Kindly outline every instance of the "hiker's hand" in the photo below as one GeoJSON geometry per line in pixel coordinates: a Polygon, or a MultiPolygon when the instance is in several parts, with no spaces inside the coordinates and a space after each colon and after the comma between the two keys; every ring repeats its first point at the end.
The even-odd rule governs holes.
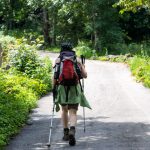
{"type": "Polygon", "coordinates": [[[82,64],[82,67],[85,68],[85,66],[86,65],[82,64]]]}

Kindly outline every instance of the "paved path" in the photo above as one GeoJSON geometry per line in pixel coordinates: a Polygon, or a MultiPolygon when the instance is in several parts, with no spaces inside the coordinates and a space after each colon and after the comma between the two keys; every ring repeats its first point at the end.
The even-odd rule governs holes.
{"type": "MultiPolygon", "coordinates": [[[[67,142],[64,142],[61,140],[62,136],[62,128],[60,120],[60,113],[56,113],[54,120],[53,136],[51,150],[65,150],[69,149],[76,150],[150,150],[150,90],[144,87],[140,83],[136,83],[131,75],[129,70],[127,66],[123,64],[115,63],[104,62],[94,61],[87,61],[86,66],[88,73],[88,79],[85,80],[85,93],[93,109],[94,110],[90,110],[86,109],[86,133],[83,132],[83,127],[82,108],[79,109],[78,118],[77,135],[76,133],[77,141],[77,145],[74,147],[70,147],[67,142]]],[[[19,135],[14,138],[6,148],[6,150],[47,150],[46,143],[48,142],[49,122],[52,106],[52,95],[50,94],[41,99],[38,103],[38,108],[36,108],[31,116],[33,120],[33,125],[27,126],[24,127],[19,135]]],[[[53,60],[58,56],[55,54],[45,53],[41,52],[41,56],[49,55],[53,60]]]]}

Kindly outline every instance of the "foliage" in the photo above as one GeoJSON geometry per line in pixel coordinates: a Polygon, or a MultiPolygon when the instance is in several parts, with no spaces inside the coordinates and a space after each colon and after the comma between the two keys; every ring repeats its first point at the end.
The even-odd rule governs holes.
{"type": "Polygon", "coordinates": [[[119,20],[120,27],[125,31],[126,35],[125,39],[126,43],[131,43],[135,42],[136,43],[140,43],[142,41],[147,41],[147,44],[150,37],[150,25],[149,27],[150,21],[150,16],[149,18],[150,13],[148,9],[143,8],[139,10],[135,13],[131,12],[131,11],[123,13],[125,14],[120,15],[119,20]]]}
{"type": "Polygon", "coordinates": [[[118,6],[122,7],[122,9],[120,11],[121,14],[125,12],[126,11],[131,11],[135,12],[139,9],[144,7],[145,8],[150,8],[150,1],[148,0],[119,0],[119,2],[114,5],[115,7],[118,6]]]}
{"type": "Polygon", "coordinates": [[[15,29],[17,30],[13,30],[5,31],[3,34],[3,35],[5,38],[7,34],[8,35],[11,37],[15,38],[17,45],[26,44],[27,44],[34,47],[34,48],[38,49],[42,49],[44,48],[43,44],[44,46],[44,41],[43,37],[40,32],[37,32],[36,30],[36,32],[31,29],[30,30],[28,29],[21,30],[19,29],[15,29]]]}
{"type": "Polygon", "coordinates": [[[130,57],[131,57],[130,54],[125,54],[127,55],[114,55],[102,56],[98,57],[98,60],[104,61],[117,62],[127,63],[130,57]]]}
{"type": "Polygon", "coordinates": [[[27,76],[33,79],[37,79],[41,81],[41,82],[45,84],[47,89],[51,89],[51,77],[50,77],[52,70],[52,64],[49,58],[41,59],[40,59],[35,50],[31,49],[33,48],[27,45],[22,45],[18,48],[20,49],[10,51],[9,56],[9,63],[12,68],[10,70],[11,73],[16,74],[20,74],[24,76],[27,76]]]}
{"type": "Polygon", "coordinates": [[[1,12],[0,10],[0,17],[4,18],[3,19],[2,21],[5,23],[3,27],[3,28],[10,29],[14,28],[16,26],[21,25],[23,26],[26,21],[26,19],[30,13],[31,8],[28,7],[26,0],[14,0],[16,1],[10,0],[11,1],[5,0],[1,0],[0,3],[1,3],[0,8],[1,12]]]}
{"type": "Polygon", "coordinates": [[[83,55],[87,58],[96,57],[97,56],[96,51],[91,49],[88,45],[87,43],[82,42],[81,41],[75,49],[77,56],[79,56],[83,55]]]}
{"type": "Polygon", "coordinates": [[[41,61],[38,57],[35,51],[36,50],[32,50],[32,47],[22,44],[19,48],[15,50],[11,50],[9,53],[9,57],[10,65],[16,68],[18,72],[19,71],[25,73],[23,74],[30,76],[31,78],[33,74],[37,67],[39,67],[41,65],[40,61],[41,61]]]}
{"type": "Polygon", "coordinates": [[[98,60],[103,61],[109,61],[109,58],[106,56],[100,56],[98,59],[98,60]]]}
{"type": "Polygon", "coordinates": [[[143,82],[145,86],[149,87],[150,89],[150,58],[148,57],[143,57],[135,56],[134,58],[130,60],[129,64],[132,72],[134,76],[135,75],[137,79],[137,80],[143,82]]]}
{"type": "Polygon", "coordinates": [[[103,49],[107,49],[108,51],[109,52],[114,50],[116,43],[120,43],[124,42],[123,40],[124,34],[119,26],[118,21],[119,23],[119,18],[118,13],[116,9],[112,8],[113,3],[115,3],[115,0],[111,1],[106,0],[98,1],[100,0],[96,0],[89,3],[88,4],[88,12],[90,24],[89,23],[92,33],[93,37],[95,41],[93,41],[94,43],[94,48],[101,52],[103,49]]]}
{"type": "Polygon", "coordinates": [[[36,100],[41,96],[45,94],[49,91],[51,90],[52,86],[51,76],[52,68],[52,64],[49,58],[41,59],[39,58],[32,46],[22,44],[18,49],[14,49],[9,51],[9,64],[11,65],[11,69],[10,70],[6,72],[2,70],[0,70],[0,148],[4,145],[6,145],[10,137],[11,136],[17,133],[19,128],[22,127],[27,118],[29,112],[32,108],[36,106],[36,100]]]}
{"type": "Polygon", "coordinates": [[[115,0],[110,1],[108,0],[95,0],[89,1],[85,0],[81,1],[73,0],[70,1],[66,0],[44,0],[40,1],[30,0],[17,0],[13,3],[12,1],[1,0],[0,13],[0,23],[1,29],[5,30],[5,33],[11,35],[10,29],[15,29],[17,37],[19,43],[26,43],[30,45],[34,45],[37,49],[46,49],[45,45],[49,43],[51,47],[47,49],[49,49],[52,51],[57,51],[57,49],[53,48],[58,46],[62,41],[71,41],[76,47],[79,41],[83,41],[86,40],[90,42],[92,49],[95,49],[102,54],[106,51],[110,54],[117,54],[122,53],[120,48],[116,46],[123,43],[128,44],[133,42],[135,43],[149,40],[149,26],[150,22],[149,17],[149,10],[148,8],[149,4],[149,0],[133,0],[135,1],[127,0],[120,0],[117,6],[120,6],[116,8],[112,7],[112,5],[119,1],[115,0]],[[128,12],[121,15],[119,13],[120,9],[122,11],[121,5],[126,9],[135,8],[141,4],[141,9],[137,9],[136,13],[128,12]]]}
{"type": "Polygon", "coordinates": [[[17,45],[16,39],[14,37],[8,36],[4,36],[2,33],[0,36],[0,43],[2,44],[3,54],[2,52],[3,60],[5,63],[7,60],[8,52],[10,49],[14,49],[17,45]]]}
{"type": "Polygon", "coordinates": [[[5,67],[6,64],[8,64],[8,55],[9,51],[14,51],[14,52],[21,47],[23,48],[24,45],[26,45],[26,47],[33,49],[42,49],[43,47],[43,37],[42,37],[36,33],[30,31],[26,31],[22,32],[19,30],[14,30],[16,31],[11,31],[7,32],[8,35],[4,35],[7,34],[3,32],[1,32],[0,37],[0,43],[2,44],[3,54],[2,52],[3,58],[3,66],[5,67]]]}
{"type": "Polygon", "coordinates": [[[48,50],[48,51],[56,53],[60,52],[60,47],[49,47],[45,49],[48,50]]]}
{"type": "Polygon", "coordinates": [[[27,118],[28,113],[32,108],[36,106],[36,101],[39,97],[41,95],[46,93],[46,86],[38,80],[30,79],[26,77],[10,75],[5,73],[1,71],[0,74],[0,148],[7,143],[10,137],[11,136],[17,133],[19,128],[23,126],[25,121],[27,118]]]}

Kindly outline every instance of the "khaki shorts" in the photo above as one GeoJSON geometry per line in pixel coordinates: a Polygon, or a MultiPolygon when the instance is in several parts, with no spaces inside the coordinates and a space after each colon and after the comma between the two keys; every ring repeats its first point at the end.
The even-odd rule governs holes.
{"type": "Polygon", "coordinates": [[[78,109],[79,104],[61,104],[62,107],[68,107],[68,110],[71,109],[79,110],[78,109]]]}

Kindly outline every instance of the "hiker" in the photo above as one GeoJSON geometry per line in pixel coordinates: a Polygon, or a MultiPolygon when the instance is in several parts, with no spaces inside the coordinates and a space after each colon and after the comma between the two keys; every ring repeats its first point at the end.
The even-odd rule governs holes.
{"type": "Polygon", "coordinates": [[[69,43],[62,43],[61,45],[61,49],[59,57],[57,58],[55,62],[54,81],[53,85],[56,86],[57,84],[57,95],[55,103],[56,105],[56,111],[60,111],[59,105],[61,105],[62,111],[61,117],[64,130],[63,140],[65,141],[69,141],[69,145],[74,146],[76,143],[75,134],[76,130],[77,118],[77,112],[79,104],[84,107],[92,108],[90,106],[84,95],[81,84],[80,79],[83,78],[87,78],[87,73],[85,69],[85,67],[81,62],[79,58],[76,58],[75,53],[73,50],[72,45],[69,43]],[[65,76],[69,76],[69,72],[65,73],[68,67],[72,68],[71,64],[73,64],[73,69],[74,73],[73,82],[71,79],[69,82],[65,80],[65,76]]]}

